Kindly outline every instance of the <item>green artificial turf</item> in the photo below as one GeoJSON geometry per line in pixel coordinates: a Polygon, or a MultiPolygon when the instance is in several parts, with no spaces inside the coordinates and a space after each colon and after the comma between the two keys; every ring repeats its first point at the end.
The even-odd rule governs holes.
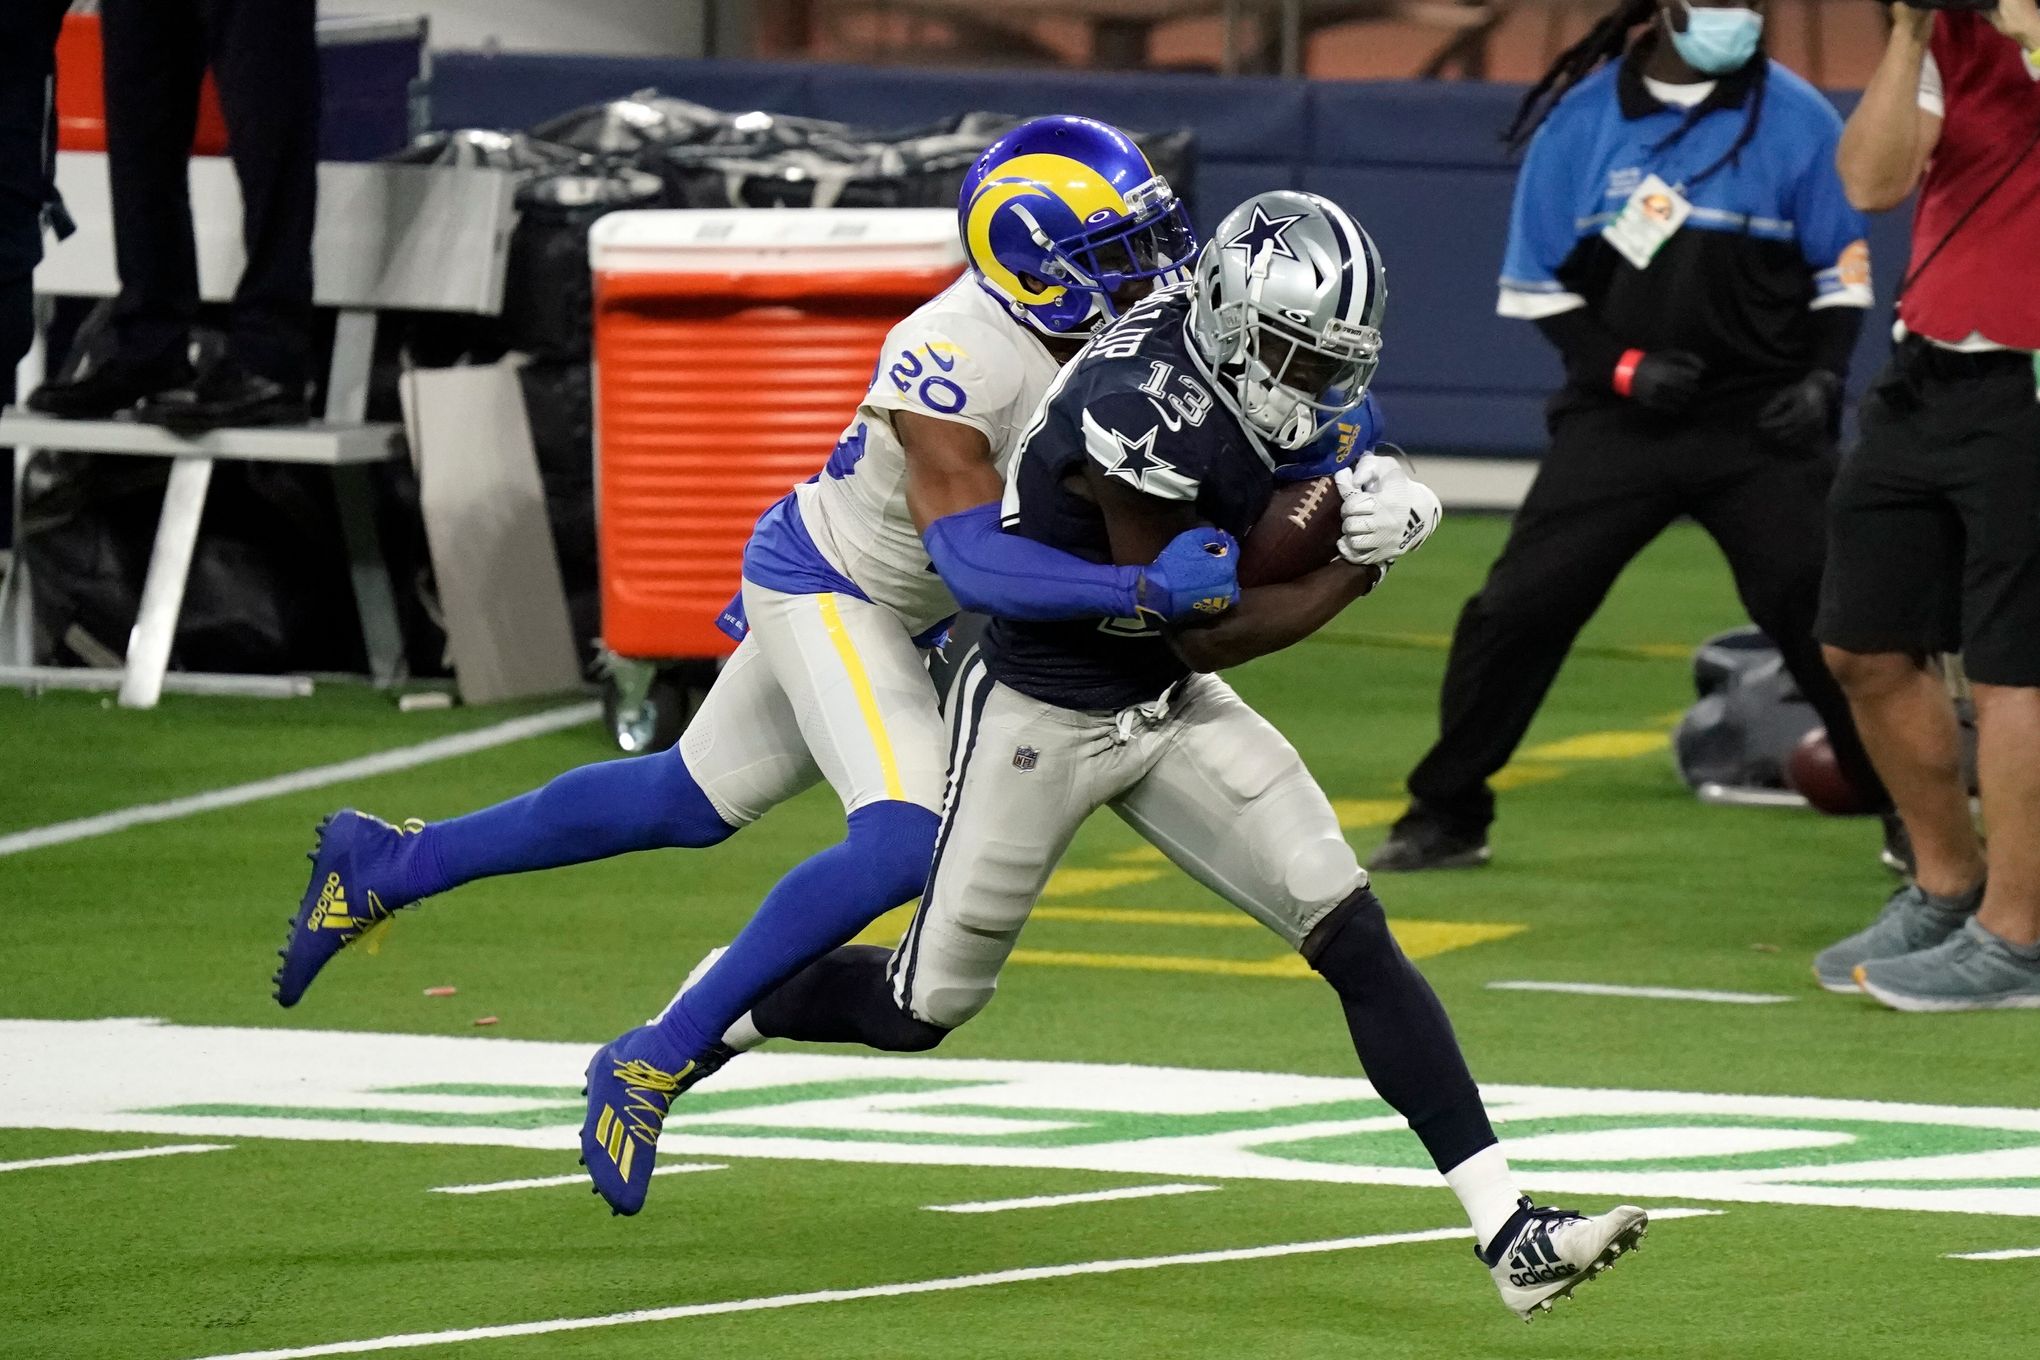
{"type": "MultiPolygon", "coordinates": [[[[1458,1208],[1443,1188],[1023,1166],[825,1160],[715,1152],[725,1170],[661,1179],[641,1218],[613,1220],[577,1185],[455,1197],[430,1187],[574,1173],[561,1148],[202,1135],[40,1109],[0,1078],[0,1162],[204,1142],[226,1151],[0,1172],[0,1356],[56,1360],[165,1360],[1055,1266],[1457,1226],[1458,1208]],[[1168,1179],[1222,1185],[1217,1192],[977,1215],[927,1213],[923,1205],[1117,1188],[1168,1179]]],[[[1628,733],[1626,754],[1525,759],[1543,776],[1503,793],[1490,869],[1377,881],[1393,919],[1523,928],[1422,959],[1484,1084],[2015,1107],[2035,1114],[2031,1134],[1904,1124],[1860,1136],[1894,1158],[2040,1143],[2040,1016],[1905,1017],[1812,989],[1809,955],[1869,916],[1887,890],[1874,823],[1698,805],[1654,744],[1692,695],[1684,648],[1741,620],[1725,568],[1702,534],[1683,525],[1646,552],[1589,628],[1531,734],[1532,749],[1595,733],[1628,733]],[[1489,990],[1494,980],[1597,982],[1789,995],[1781,1005],[1725,1005],[1489,990]]],[[[711,852],[667,852],[468,886],[397,920],[379,954],[344,954],[293,1012],[276,1009],[266,985],[317,818],[345,803],[394,817],[444,817],[511,795],[608,751],[593,724],[398,773],[0,857],[0,1021],[118,1018],[305,1031],[250,1073],[346,1105],[355,1033],[456,1036],[480,1048],[515,1039],[594,1046],[658,1008],[700,954],[731,936],[779,873],[841,833],[833,796],[817,789],[711,852]]],[[[613,1356],[1321,1356],[2010,1357],[2032,1350],[2040,1258],[1967,1263],[1945,1253],[2040,1246],[2036,1217],[1674,1197],[1721,1214],[1656,1224],[1644,1252],[1530,1330],[1503,1312],[1460,1239],[792,1306],[388,1352],[470,1360],[613,1356]]],[[[547,706],[405,714],[368,691],[336,686],[294,703],[174,698],[137,715],[83,696],[0,693],[0,835],[424,741],[547,706]]],[[[1319,638],[1230,677],[1291,738],[1371,849],[1407,769],[1434,735],[1443,638],[1501,542],[1502,521],[1463,517],[1319,638]]],[[[1357,1069],[1333,999],[1311,978],[1015,961],[993,1006],[931,1056],[1349,1076],[1357,1069]]],[[[1226,910],[1105,816],[1086,827],[1065,863],[1076,869],[1158,869],[1056,895],[1027,933],[1022,948],[1065,955],[1263,964],[1283,951],[1263,932],[1135,915],[1226,910]]],[[[1857,1129],[1839,1106],[1820,1114],[1572,1117],[1521,1124],[1513,1137],[1665,1121],[1857,1129]]],[[[453,1071],[426,1097],[412,1084],[385,1099],[453,1102],[410,1127],[453,1137],[478,1118],[454,1108],[491,1085],[453,1071]]],[[[1310,1143],[1298,1156],[1416,1167],[1414,1139],[1310,1143]]],[[[577,1124],[572,1089],[544,1084],[520,1129],[577,1124]]],[[[86,1045],[84,1083],[122,1071],[118,1051],[86,1045]]],[[[731,1092],[730,1138],[772,1136],[731,1092]]],[[[2001,1173],[2007,1196],[2040,1185],[2031,1157],[2001,1173]]],[[[1147,1114],[1111,1137],[1178,1128],[1147,1114]]],[[[1926,1163],[1889,1184],[1944,1185],[1926,1163]]],[[[1043,1133],[1008,1142],[1043,1146],[1094,1136],[1043,1133]]],[[[1614,1193],[1546,1194],[1600,1208],[1614,1193]]],[[[949,1114],[991,1108],[966,1091],[949,1114]]]]}

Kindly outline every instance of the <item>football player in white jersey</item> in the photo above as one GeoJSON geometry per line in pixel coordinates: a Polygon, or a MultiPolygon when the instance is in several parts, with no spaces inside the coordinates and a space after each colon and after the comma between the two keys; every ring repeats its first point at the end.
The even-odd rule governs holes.
{"type": "MultiPolygon", "coordinates": [[[[293,1006],[329,958],[390,913],[477,878],[596,860],[636,850],[714,845],[822,778],[841,796],[847,837],[790,871],[723,956],[658,1018],[597,1056],[641,1065],[675,1086],[698,1079],[727,1056],[719,1041],[753,999],[922,889],[940,817],[948,743],[925,653],[959,605],[1025,617],[1182,616],[1224,609],[1237,594],[1230,540],[1208,529],[1186,534],[1141,569],[1092,562],[1000,532],[997,505],[1014,448],[1055,374],[1095,327],[1179,273],[1196,246],[1183,206],[1126,135],[1088,118],[1032,119],[994,142],[967,175],[959,208],[968,272],[889,332],[869,390],[822,471],[763,514],[744,553],[742,592],[724,625],[743,637],[674,750],[579,768],[513,800],[449,821],[398,826],[347,808],[326,819],[276,980],[278,1002],[293,1006]]],[[[611,1203],[633,1212],[645,1188],[630,1178],[629,1115],[601,1132],[622,1192],[611,1203]]]]}
{"type": "MultiPolygon", "coordinates": [[[[1442,1004],[1400,947],[1325,794],[1293,747],[1214,672],[1297,644],[1373,588],[1389,565],[1419,547],[1440,522],[1439,499],[1398,464],[1371,454],[1333,473],[1341,498],[1337,558],[1287,581],[1251,587],[1221,616],[1184,627],[1133,627],[1118,619],[1020,620],[996,613],[951,694],[953,763],[934,864],[912,923],[896,949],[857,944],[834,951],[756,1002],[751,1027],[776,1038],[925,1053],[984,1009],[1049,877],[1083,822],[1106,806],[1171,862],[1281,937],[1332,987],[1374,1094],[1404,1119],[1466,1211],[1477,1252],[1507,1306],[1527,1320],[1599,1274],[1643,1238],[1649,1218],[1633,1205],[1594,1216],[1541,1206],[1521,1194],[1442,1004]]],[[[1022,443],[1003,506],[1012,532],[1075,554],[1137,562],[1195,522],[1245,535],[1295,463],[1318,471],[1323,424],[1359,413],[1382,349],[1387,278],[1373,241],[1341,207],[1316,195],[1279,189],[1254,196],[1222,220],[1185,286],[1160,289],[1111,325],[1062,373],[1022,443]]],[[[663,1115],[660,1093],[590,1072],[590,1106],[617,1086],[663,1115]]],[[[641,1175],[657,1146],[633,1154],[641,1175]]]]}

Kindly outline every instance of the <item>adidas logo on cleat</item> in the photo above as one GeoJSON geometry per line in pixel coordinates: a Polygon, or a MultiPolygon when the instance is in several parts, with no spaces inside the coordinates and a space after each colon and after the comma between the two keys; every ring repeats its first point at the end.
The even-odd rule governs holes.
{"type": "Polygon", "coordinates": [[[345,892],[338,873],[333,871],[328,876],[317,901],[306,922],[306,928],[310,930],[328,929],[347,930],[358,924],[349,913],[345,892]]]}
{"type": "MultiPolygon", "coordinates": [[[[1515,1271],[1508,1277],[1511,1284],[1521,1288],[1550,1283],[1567,1278],[1577,1273],[1577,1267],[1564,1263],[1549,1266],[1539,1266],[1515,1271]]],[[[1522,1265],[1520,1260],[1514,1264],[1522,1265]]]]}
{"type": "Polygon", "coordinates": [[[595,1135],[596,1139],[616,1167],[622,1180],[628,1184],[634,1159],[635,1145],[628,1134],[624,1121],[618,1117],[613,1107],[605,1104],[598,1118],[595,1135]]]}

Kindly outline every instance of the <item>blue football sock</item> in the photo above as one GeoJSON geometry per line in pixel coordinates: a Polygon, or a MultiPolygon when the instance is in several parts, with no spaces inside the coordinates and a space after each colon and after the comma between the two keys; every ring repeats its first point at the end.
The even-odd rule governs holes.
{"type": "Polygon", "coordinates": [[[660,753],[596,763],[566,772],[535,791],[461,817],[425,825],[422,832],[399,839],[376,889],[388,902],[410,902],[480,878],[593,861],[633,851],[675,847],[698,848],[718,844],[737,830],[721,817],[693,777],[677,747],[660,753]]]}
{"type": "Polygon", "coordinates": [[[811,962],[845,943],[882,914],[918,896],[925,882],[939,825],[938,814],[915,804],[891,801],[864,806],[849,815],[847,839],[796,866],[780,880],[720,959],[657,1020],[657,1029],[670,1045],[673,1069],[701,1055],[759,999],[811,962]]]}

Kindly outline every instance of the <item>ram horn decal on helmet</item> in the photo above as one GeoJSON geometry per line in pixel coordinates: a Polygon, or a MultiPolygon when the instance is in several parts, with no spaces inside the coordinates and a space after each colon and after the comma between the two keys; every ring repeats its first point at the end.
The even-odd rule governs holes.
{"type": "Polygon", "coordinates": [[[1051,116],[1026,121],[993,142],[965,175],[959,201],[960,229],[967,258],[980,284],[1025,324],[1047,334],[1082,334],[1114,316],[1154,286],[1183,279],[1197,243],[1182,202],[1128,136],[1104,123],[1072,116],[1051,116]]]}

